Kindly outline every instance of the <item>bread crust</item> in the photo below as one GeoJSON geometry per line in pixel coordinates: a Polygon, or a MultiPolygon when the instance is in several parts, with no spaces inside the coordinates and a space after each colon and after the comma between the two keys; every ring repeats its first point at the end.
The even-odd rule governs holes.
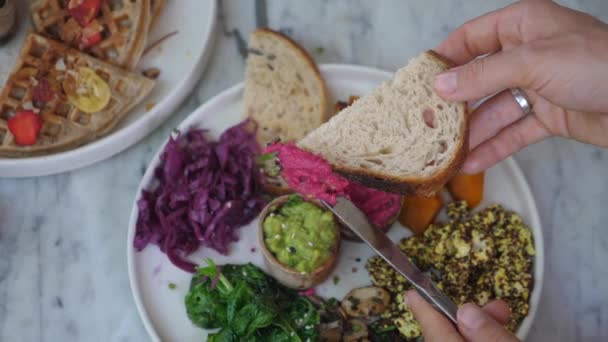
{"type": "Polygon", "coordinates": [[[468,131],[465,126],[465,132],[461,146],[445,169],[429,178],[418,178],[420,177],[407,178],[393,177],[372,172],[352,169],[338,165],[334,165],[334,170],[349,179],[360,183],[368,187],[375,188],[387,192],[409,195],[430,197],[442,189],[445,184],[459,171],[467,156],[468,144],[468,131]]]}
{"type": "Polygon", "coordinates": [[[151,9],[152,17],[151,15],[150,29],[152,29],[156,24],[164,9],[165,5],[165,0],[152,0],[150,5],[151,9]]]}

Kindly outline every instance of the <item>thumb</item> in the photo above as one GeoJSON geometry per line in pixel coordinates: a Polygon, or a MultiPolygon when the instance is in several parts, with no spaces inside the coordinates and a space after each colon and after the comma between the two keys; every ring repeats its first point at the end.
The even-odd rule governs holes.
{"type": "Polygon", "coordinates": [[[465,337],[467,341],[476,342],[488,341],[503,342],[515,342],[519,340],[479,307],[473,304],[468,303],[460,307],[457,314],[458,326],[460,333],[465,337]]]}
{"type": "Polygon", "coordinates": [[[530,49],[524,45],[511,50],[498,52],[482,58],[478,58],[466,64],[449,70],[436,76],[434,86],[439,96],[447,100],[458,101],[476,101],[508,88],[520,87],[528,89],[532,81],[532,71],[528,66],[530,61],[535,59],[530,49]]]}

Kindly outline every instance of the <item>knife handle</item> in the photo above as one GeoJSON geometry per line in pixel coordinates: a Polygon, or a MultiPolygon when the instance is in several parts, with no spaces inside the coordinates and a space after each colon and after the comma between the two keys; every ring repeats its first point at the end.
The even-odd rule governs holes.
{"type": "Polygon", "coordinates": [[[417,285],[420,285],[415,287],[419,294],[437,310],[445,316],[451,321],[455,324],[457,324],[457,313],[458,307],[450,298],[437,288],[434,284],[429,278],[426,278],[417,285]]]}

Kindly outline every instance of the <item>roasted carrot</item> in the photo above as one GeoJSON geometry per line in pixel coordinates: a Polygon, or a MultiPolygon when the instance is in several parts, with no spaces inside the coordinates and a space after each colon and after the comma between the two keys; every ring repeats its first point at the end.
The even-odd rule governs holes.
{"type": "Polygon", "coordinates": [[[472,175],[462,173],[455,176],[448,184],[448,189],[452,196],[456,200],[462,200],[466,201],[469,207],[472,208],[476,207],[483,199],[484,185],[484,172],[472,175]]]}
{"type": "Polygon", "coordinates": [[[438,194],[437,196],[429,197],[404,196],[402,210],[400,214],[399,221],[401,223],[406,227],[412,230],[417,235],[423,233],[439,212],[442,206],[442,202],[438,194]]]}

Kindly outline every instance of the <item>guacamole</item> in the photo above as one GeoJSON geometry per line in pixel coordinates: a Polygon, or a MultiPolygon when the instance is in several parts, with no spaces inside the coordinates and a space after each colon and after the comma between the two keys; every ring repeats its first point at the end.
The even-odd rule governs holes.
{"type": "Polygon", "coordinates": [[[330,258],[337,239],[334,219],[331,212],[320,208],[314,204],[306,201],[300,196],[292,195],[286,203],[276,210],[271,212],[265,219],[263,224],[264,232],[264,240],[267,247],[275,256],[279,262],[290,268],[302,273],[309,273],[315,270],[330,258]]]}

